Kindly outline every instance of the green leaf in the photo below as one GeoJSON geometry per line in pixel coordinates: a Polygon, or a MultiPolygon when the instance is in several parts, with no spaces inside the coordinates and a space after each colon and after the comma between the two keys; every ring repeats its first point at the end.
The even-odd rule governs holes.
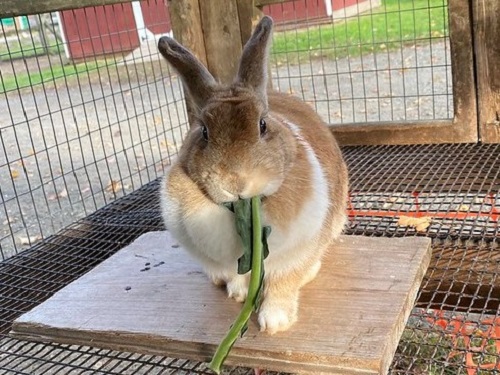
{"type": "Polygon", "coordinates": [[[244,336],[248,329],[248,323],[244,323],[246,324],[242,327],[240,335],[241,339],[244,336]]]}
{"type": "Polygon", "coordinates": [[[262,264],[260,280],[260,284],[256,294],[255,299],[253,303],[253,310],[257,313],[259,309],[262,302],[264,287],[263,289],[265,273],[263,266],[263,257],[262,259],[262,264]]]}
{"type": "MultiPolygon", "coordinates": [[[[243,255],[238,260],[238,274],[245,274],[251,270],[252,266],[252,253],[253,249],[252,236],[253,229],[251,211],[251,199],[246,199],[244,200],[239,200],[233,203],[224,204],[227,208],[233,211],[235,215],[235,220],[237,232],[242,240],[243,250],[243,255]]],[[[269,255],[269,250],[267,240],[271,232],[271,227],[266,226],[262,228],[263,260],[269,255]]]]}
{"type": "Polygon", "coordinates": [[[269,250],[268,243],[267,241],[271,233],[271,227],[269,226],[264,226],[263,229],[262,234],[263,254],[263,259],[267,258],[267,257],[269,254],[269,250]]]}
{"type": "Polygon", "coordinates": [[[219,375],[221,367],[238,337],[242,337],[248,329],[248,322],[252,312],[258,310],[262,297],[264,278],[264,254],[266,257],[269,253],[267,241],[271,231],[271,227],[262,227],[261,208],[260,197],[254,197],[250,200],[242,200],[232,203],[223,205],[235,213],[235,222],[237,231],[243,241],[244,253],[238,261],[238,272],[244,274],[251,270],[248,292],[248,296],[238,316],[228,332],[218,347],[208,367],[219,375]]]}
{"type": "Polygon", "coordinates": [[[238,260],[238,274],[245,274],[251,270],[252,256],[252,224],[251,203],[251,199],[244,199],[233,203],[234,209],[236,229],[242,241],[243,249],[243,255],[238,260]]]}
{"type": "Polygon", "coordinates": [[[227,202],[223,203],[223,206],[230,210],[230,211],[234,213],[235,212],[233,202],[227,202]]]}

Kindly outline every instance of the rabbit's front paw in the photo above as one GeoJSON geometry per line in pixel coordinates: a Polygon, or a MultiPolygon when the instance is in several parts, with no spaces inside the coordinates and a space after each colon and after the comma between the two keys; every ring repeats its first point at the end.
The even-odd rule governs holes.
{"type": "Polygon", "coordinates": [[[229,280],[226,287],[227,289],[228,297],[234,299],[238,302],[244,302],[246,299],[248,291],[249,278],[248,275],[240,275],[238,274],[229,280]]]}
{"type": "Polygon", "coordinates": [[[260,330],[272,334],[281,331],[286,331],[297,321],[298,313],[298,298],[282,299],[265,298],[259,311],[258,320],[260,326],[260,330]]]}
{"type": "Polygon", "coordinates": [[[214,274],[210,274],[208,275],[213,284],[218,287],[221,287],[226,285],[226,281],[225,281],[224,277],[214,274]]]}

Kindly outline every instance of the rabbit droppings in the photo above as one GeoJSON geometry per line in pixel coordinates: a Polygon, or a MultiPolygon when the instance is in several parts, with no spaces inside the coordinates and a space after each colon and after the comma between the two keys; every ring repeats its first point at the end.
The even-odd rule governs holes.
{"type": "Polygon", "coordinates": [[[242,303],[246,297],[249,275],[237,275],[237,260],[243,254],[241,240],[236,231],[233,214],[222,203],[261,195],[263,224],[271,226],[272,231],[268,241],[270,254],[265,261],[264,297],[258,313],[260,329],[271,334],[288,329],[298,318],[299,289],[315,277],[320,268],[322,257],[329,246],[341,233],[346,223],[348,175],[339,147],[327,126],[309,105],[291,96],[267,90],[267,66],[273,23],[270,17],[264,16],[243,49],[237,75],[232,85],[220,85],[191,52],[171,38],[163,37],[159,40],[158,50],[179,74],[194,107],[195,119],[180,150],[178,160],[171,166],[162,183],[161,202],[164,223],[173,236],[200,262],[208,276],[217,285],[226,285],[228,296],[242,303]]]}

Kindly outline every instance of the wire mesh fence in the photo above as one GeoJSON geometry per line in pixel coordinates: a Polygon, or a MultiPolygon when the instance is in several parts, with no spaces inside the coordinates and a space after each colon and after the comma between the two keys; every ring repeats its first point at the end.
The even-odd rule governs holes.
{"type": "MultiPolygon", "coordinates": [[[[460,229],[469,225],[457,212],[475,217],[475,209],[458,211],[444,206],[430,214],[441,213],[456,215],[455,224],[458,236],[438,236],[428,227],[419,231],[414,227],[398,223],[398,218],[414,215],[418,209],[414,204],[383,208],[369,217],[362,211],[351,210],[348,234],[375,236],[421,235],[433,238],[433,257],[417,298],[417,303],[404,332],[389,374],[494,374],[500,371],[500,282],[500,253],[498,249],[498,235],[484,238],[472,236],[470,231],[460,229]],[[378,223],[379,216],[388,220],[388,216],[380,213],[396,211],[390,219],[395,229],[378,223]]],[[[73,224],[57,235],[49,238],[24,252],[22,257],[14,257],[4,262],[0,271],[0,292],[3,297],[1,325],[3,333],[0,354],[0,369],[6,373],[31,374],[51,373],[46,368],[55,369],[53,373],[147,374],[152,373],[210,373],[201,363],[184,361],[77,346],[36,344],[11,339],[4,335],[15,317],[35,306],[145,232],[163,229],[158,204],[158,181],[154,181],[73,224]]],[[[493,195],[497,199],[491,209],[500,210],[498,198],[499,180],[494,178],[472,188],[463,181],[469,179],[481,181],[491,165],[496,170],[500,169],[500,145],[444,145],[440,146],[407,146],[347,147],[343,148],[352,176],[352,192],[370,192],[376,197],[394,184],[393,176],[399,174],[399,179],[414,181],[399,187],[400,193],[410,193],[417,187],[428,186],[423,190],[435,197],[463,192],[493,195]],[[487,169],[478,168],[473,155],[492,155],[487,169]],[[449,168],[448,157],[459,152],[468,163],[459,163],[457,168],[449,168]],[[399,155],[410,155],[412,164],[420,173],[415,176],[413,169],[405,169],[408,160],[399,155]],[[435,174],[448,183],[429,185],[435,174]],[[363,169],[372,164],[380,166],[376,172],[369,173],[363,169]],[[434,168],[427,168],[430,159],[436,161],[434,168]]],[[[372,203],[367,195],[353,196],[352,201],[360,205],[372,203]]],[[[247,373],[251,370],[227,368],[228,373],[247,373]]],[[[492,224],[499,220],[493,213],[488,219],[492,224]]]]}
{"type": "MultiPolygon", "coordinates": [[[[0,156],[0,178],[2,182],[2,198],[0,248],[3,260],[62,228],[66,223],[77,220],[162,174],[172,155],[176,154],[187,126],[182,89],[178,80],[161,60],[156,48],[157,37],[171,32],[168,12],[163,0],[133,4],[127,3],[29,16],[9,27],[2,23],[3,36],[0,42],[2,134],[2,152],[0,156]]],[[[263,11],[276,18],[278,26],[274,38],[272,56],[273,81],[276,89],[304,97],[330,124],[363,121],[391,121],[446,118],[453,116],[446,4],[443,0],[391,1],[368,0],[328,9],[324,0],[302,0],[266,6],[263,11]]]]}
{"type": "MultiPolygon", "coordinates": [[[[158,210],[158,181],[177,152],[188,127],[182,88],[178,79],[155,50],[157,37],[171,32],[168,12],[164,0],[152,0],[30,16],[10,22],[2,20],[0,43],[0,252],[3,260],[0,264],[0,374],[168,374],[209,373],[204,364],[176,359],[57,344],[38,344],[15,340],[6,335],[12,321],[147,231],[163,229],[158,210]]],[[[433,240],[433,258],[391,368],[390,374],[500,374],[500,259],[498,250],[500,203],[500,150],[498,145],[450,145],[444,146],[343,147],[351,173],[350,224],[347,234],[378,236],[430,236],[433,240]],[[401,217],[418,221],[404,224],[401,217]]],[[[277,20],[271,62],[273,87],[308,100],[328,123],[429,120],[453,117],[453,105],[447,5],[445,0],[385,0],[347,1],[297,0],[262,8],[277,20]]],[[[226,369],[231,374],[252,373],[247,369],[226,369]]]]}
{"type": "MultiPolygon", "coordinates": [[[[111,201],[132,191],[162,174],[172,155],[176,153],[187,126],[182,92],[179,82],[172,78],[167,66],[159,60],[154,37],[139,31],[133,19],[124,23],[132,13],[132,4],[124,4],[59,12],[57,17],[45,15],[34,17],[48,24],[56,37],[45,38],[45,47],[40,43],[41,27],[30,23],[24,31],[16,25],[9,30],[3,25],[3,39],[0,44],[1,75],[0,126],[1,131],[0,174],[2,196],[0,246],[3,260],[76,220],[87,215],[111,201]],[[146,39],[141,42],[138,38],[143,34],[146,39]]],[[[157,19],[153,16],[160,6],[165,15],[166,9],[164,2],[143,3],[142,18],[149,21],[148,28],[166,34],[170,29],[168,18],[157,19]]]]}
{"type": "Polygon", "coordinates": [[[305,0],[288,2],[269,6],[263,10],[282,23],[280,32],[275,33],[273,49],[272,69],[277,89],[295,94],[312,103],[317,111],[331,124],[359,122],[406,121],[445,119],[453,117],[453,107],[447,0],[398,0],[334,1],[331,8],[324,0],[305,0]]]}

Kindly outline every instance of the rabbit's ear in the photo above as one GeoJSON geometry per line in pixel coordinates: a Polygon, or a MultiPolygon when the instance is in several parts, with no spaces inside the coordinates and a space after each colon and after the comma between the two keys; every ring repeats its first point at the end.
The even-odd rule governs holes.
{"type": "Polygon", "coordinates": [[[267,69],[269,50],[272,32],[273,22],[272,17],[264,16],[256,27],[252,35],[246,44],[243,50],[236,82],[246,87],[252,88],[266,100],[267,84],[268,76],[267,69]]]}
{"type": "Polygon", "coordinates": [[[168,37],[163,37],[159,39],[158,48],[163,57],[168,61],[179,74],[190,96],[198,108],[202,107],[212,95],[216,82],[213,77],[207,69],[193,54],[193,53],[181,45],[173,39],[168,37]]]}

